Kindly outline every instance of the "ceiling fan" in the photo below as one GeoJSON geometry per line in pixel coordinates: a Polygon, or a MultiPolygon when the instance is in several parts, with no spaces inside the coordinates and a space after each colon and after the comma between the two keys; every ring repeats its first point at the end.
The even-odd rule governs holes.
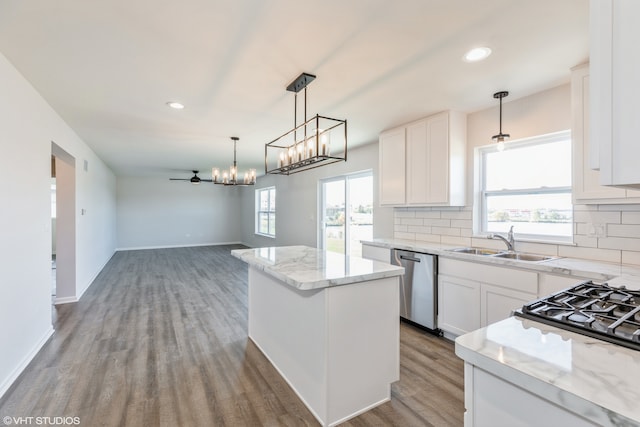
{"type": "Polygon", "coordinates": [[[170,180],[185,181],[189,181],[193,184],[198,184],[201,182],[214,182],[210,179],[202,179],[196,175],[200,172],[197,170],[191,170],[194,174],[194,176],[188,179],[180,178],[170,178],[170,180]]]}

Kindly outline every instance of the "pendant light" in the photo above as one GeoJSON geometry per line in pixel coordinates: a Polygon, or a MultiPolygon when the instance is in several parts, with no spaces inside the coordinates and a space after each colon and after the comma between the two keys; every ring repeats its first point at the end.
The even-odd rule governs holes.
{"type": "Polygon", "coordinates": [[[245,172],[242,180],[238,180],[238,171],[236,157],[236,153],[238,137],[230,137],[234,145],[233,165],[228,170],[224,170],[220,175],[220,169],[216,167],[212,168],[212,176],[214,184],[241,186],[254,185],[256,182],[256,169],[251,169],[247,172],[245,172]]]}
{"type": "Polygon", "coordinates": [[[317,114],[307,121],[307,87],[317,76],[307,73],[303,73],[287,86],[286,90],[294,93],[294,128],[265,145],[265,174],[273,174],[288,175],[341,161],[347,161],[347,121],[325,117],[317,114]],[[304,121],[298,126],[297,119],[297,94],[304,89],[304,121]]]}
{"type": "Polygon", "coordinates": [[[499,115],[499,133],[491,138],[497,143],[497,151],[503,151],[505,146],[505,140],[511,136],[502,132],[502,99],[507,96],[508,96],[509,92],[507,91],[501,91],[493,94],[493,97],[500,100],[499,115]]]}

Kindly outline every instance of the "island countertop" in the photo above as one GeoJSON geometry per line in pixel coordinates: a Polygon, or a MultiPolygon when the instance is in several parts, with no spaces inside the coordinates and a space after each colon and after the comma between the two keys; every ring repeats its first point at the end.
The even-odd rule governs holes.
{"type": "Polygon", "coordinates": [[[305,246],[286,246],[284,247],[268,247],[249,249],[238,249],[230,251],[233,256],[299,290],[310,290],[350,284],[402,275],[405,270],[401,267],[353,256],[329,252],[305,246]]]}
{"type": "Polygon", "coordinates": [[[640,426],[640,388],[640,352],[621,346],[526,319],[511,317],[504,320],[456,338],[456,354],[466,361],[530,392],[554,402],[600,425],[607,426],[640,426]]]}

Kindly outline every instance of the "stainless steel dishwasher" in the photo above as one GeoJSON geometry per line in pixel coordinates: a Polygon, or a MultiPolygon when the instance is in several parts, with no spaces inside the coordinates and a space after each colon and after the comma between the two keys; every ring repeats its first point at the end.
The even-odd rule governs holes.
{"type": "Polygon", "coordinates": [[[391,255],[391,264],[398,265],[405,268],[405,273],[400,278],[400,317],[427,329],[431,332],[440,334],[436,321],[437,317],[437,257],[433,255],[397,249],[393,249],[391,255]]]}

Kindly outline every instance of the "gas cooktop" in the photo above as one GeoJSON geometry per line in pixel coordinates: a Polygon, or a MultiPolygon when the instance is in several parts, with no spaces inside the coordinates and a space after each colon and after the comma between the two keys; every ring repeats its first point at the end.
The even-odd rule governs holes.
{"type": "Polygon", "coordinates": [[[628,290],[624,287],[612,287],[605,283],[601,284],[596,284],[591,281],[587,281],[524,305],[521,309],[514,312],[517,316],[537,321],[585,335],[597,338],[634,349],[640,350],[640,291],[628,290]]]}

